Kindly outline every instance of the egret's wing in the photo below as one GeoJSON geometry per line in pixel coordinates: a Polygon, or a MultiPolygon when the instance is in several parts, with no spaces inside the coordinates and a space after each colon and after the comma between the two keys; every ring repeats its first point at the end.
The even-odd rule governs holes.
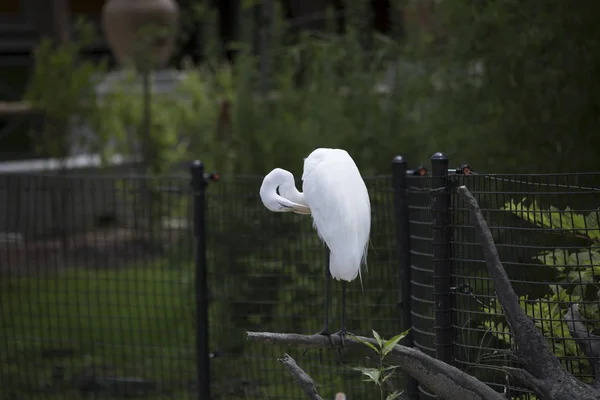
{"type": "Polygon", "coordinates": [[[312,213],[314,223],[319,235],[326,243],[331,251],[330,266],[331,273],[334,278],[350,281],[360,274],[360,266],[362,262],[366,263],[371,220],[370,202],[366,186],[354,162],[345,150],[333,149],[318,149],[305,159],[303,178],[303,192],[307,203],[312,213]]]}

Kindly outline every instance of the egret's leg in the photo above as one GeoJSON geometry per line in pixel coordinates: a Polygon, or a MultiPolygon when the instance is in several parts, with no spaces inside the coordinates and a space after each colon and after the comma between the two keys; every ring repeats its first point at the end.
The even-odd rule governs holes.
{"type": "Polygon", "coordinates": [[[326,262],[325,274],[324,301],[324,323],[322,331],[320,333],[321,335],[330,336],[328,321],[329,317],[330,300],[331,292],[331,284],[330,261],[330,251],[327,247],[326,262]]]}
{"type": "Polygon", "coordinates": [[[344,348],[344,340],[347,334],[346,326],[346,322],[345,303],[346,281],[342,280],[341,285],[342,283],[342,287],[341,310],[341,328],[338,332],[334,333],[340,336],[341,344],[341,348],[344,348]]]}
{"type": "MultiPolygon", "coordinates": [[[[334,346],[333,340],[331,339],[331,335],[329,331],[328,318],[329,320],[329,310],[331,291],[331,284],[330,261],[330,250],[327,246],[326,259],[324,297],[324,322],[323,329],[316,334],[327,336],[332,346],[334,346]]],[[[320,349],[320,360],[322,356],[322,349],[320,349]]],[[[304,356],[308,350],[307,348],[303,353],[304,356]]]]}

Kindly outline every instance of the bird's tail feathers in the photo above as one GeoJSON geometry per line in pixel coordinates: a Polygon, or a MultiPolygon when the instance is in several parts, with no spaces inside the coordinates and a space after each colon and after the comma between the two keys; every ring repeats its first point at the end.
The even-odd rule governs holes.
{"type": "MultiPolygon", "coordinates": [[[[366,273],[368,271],[367,254],[370,241],[371,240],[368,240],[366,245],[365,246],[362,258],[361,260],[364,265],[366,273]]],[[[359,268],[358,272],[361,285],[362,296],[363,294],[363,297],[365,293],[362,279],[362,275],[360,265],[359,268]]]]}
{"type": "Polygon", "coordinates": [[[365,293],[364,291],[364,288],[362,279],[362,275],[360,270],[359,268],[358,276],[359,274],[359,279],[361,286],[361,290],[363,297],[365,293]]]}
{"type": "Polygon", "coordinates": [[[330,271],[332,276],[337,279],[349,281],[353,280],[358,276],[360,281],[362,294],[364,295],[364,285],[361,268],[363,264],[367,269],[367,259],[366,254],[353,254],[345,249],[339,252],[335,251],[331,251],[330,256],[330,271]]]}
{"type": "Polygon", "coordinates": [[[377,254],[376,250],[371,239],[369,239],[367,245],[365,247],[365,265],[366,263],[366,255],[369,248],[369,244],[372,246],[370,246],[372,250],[375,254],[377,254]]]}

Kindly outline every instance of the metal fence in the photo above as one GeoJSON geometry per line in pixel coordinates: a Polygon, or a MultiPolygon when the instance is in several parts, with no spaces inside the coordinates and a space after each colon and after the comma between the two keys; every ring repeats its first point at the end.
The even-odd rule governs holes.
{"type": "MultiPolygon", "coordinates": [[[[94,395],[109,399],[135,395],[153,399],[205,398],[207,388],[215,399],[255,398],[300,399],[305,397],[276,361],[286,351],[317,381],[323,398],[331,398],[340,390],[353,400],[379,397],[377,389],[348,367],[372,362],[345,350],[342,366],[334,352],[307,351],[246,342],[245,331],[315,333],[321,329],[325,248],[314,231],[310,217],[267,212],[259,199],[260,176],[226,176],[212,184],[218,176],[205,174],[200,164],[194,166],[191,175],[152,178],[135,176],[35,174],[0,175],[0,303],[0,399],[69,399],[94,395]]],[[[366,178],[372,205],[372,231],[368,273],[364,273],[364,296],[357,280],[349,285],[346,300],[349,332],[370,336],[372,328],[386,338],[412,327],[408,343],[471,374],[515,398],[528,398],[528,392],[509,379],[498,367],[517,364],[511,355],[512,343],[470,223],[465,207],[452,189],[464,183],[477,197],[496,241],[500,256],[527,313],[533,317],[566,367],[580,378],[591,381],[591,370],[560,319],[569,301],[581,302],[586,318],[600,328],[597,273],[600,267],[599,232],[600,174],[512,175],[475,174],[467,167],[448,170],[448,160],[439,154],[432,158],[431,175],[423,169],[409,170],[404,158],[395,158],[390,175],[366,178]]],[[[331,329],[339,328],[340,284],[332,282],[331,329]]],[[[401,375],[392,384],[428,398],[427,391],[401,375]]]]}

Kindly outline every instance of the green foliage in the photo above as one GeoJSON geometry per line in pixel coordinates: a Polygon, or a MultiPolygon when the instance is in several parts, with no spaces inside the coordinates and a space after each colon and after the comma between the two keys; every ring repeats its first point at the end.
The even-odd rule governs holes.
{"type": "MultiPolygon", "coordinates": [[[[581,357],[579,350],[563,318],[569,305],[575,303],[583,303],[582,308],[583,314],[596,329],[600,328],[600,311],[598,306],[600,299],[600,226],[598,222],[598,210],[592,212],[586,216],[575,212],[569,208],[561,210],[551,206],[545,211],[535,201],[528,204],[525,198],[522,202],[509,201],[503,209],[540,228],[547,228],[553,233],[562,235],[566,238],[573,237],[585,241],[586,247],[578,249],[557,248],[541,252],[532,258],[554,271],[554,283],[548,285],[550,293],[540,298],[531,299],[526,295],[519,298],[520,304],[529,316],[535,320],[536,325],[547,339],[556,357],[581,359],[570,364],[573,373],[580,376],[589,374],[590,363],[581,357]]],[[[510,344],[510,331],[503,317],[493,317],[483,322],[485,327],[502,342],[510,344]]],[[[499,316],[503,314],[500,305],[495,298],[489,308],[484,308],[484,312],[499,316]]]]}
{"type": "Polygon", "coordinates": [[[42,40],[34,52],[35,66],[23,98],[35,108],[41,110],[50,121],[46,126],[46,131],[33,141],[42,145],[41,150],[54,157],[63,157],[67,155],[66,151],[64,130],[68,123],[73,122],[77,123],[97,115],[96,100],[92,85],[95,75],[105,70],[106,64],[83,60],[79,57],[82,49],[92,41],[93,37],[91,26],[82,19],[78,19],[74,29],[77,40],[57,44],[46,38],[42,40]]]}
{"type": "MultiPolygon", "coordinates": [[[[235,64],[224,68],[221,46],[216,39],[217,26],[215,13],[198,6],[185,13],[184,31],[189,31],[194,18],[201,22],[206,58],[200,66],[186,69],[185,95],[204,96],[212,102],[186,103],[175,94],[169,95],[171,101],[155,97],[153,147],[158,153],[156,164],[195,156],[214,163],[215,170],[248,173],[265,173],[276,165],[299,172],[301,159],[317,146],[332,146],[347,148],[365,174],[388,171],[390,158],[400,152],[416,163],[438,150],[444,150],[452,159],[469,161],[471,165],[487,165],[489,169],[543,171],[547,170],[594,169],[598,158],[588,152],[596,138],[597,120],[590,106],[599,102],[590,72],[600,63],[596,41],[589,40],[585,30],[597,25],[590,17],[595,6],[588,3],[566,8],[552,0],[565,13],[551,13],[533,6],[516,5],[511,2],[487,2],[474,7],[466,0],[441,4],[436,10],[437,24],[443,26],[447,39],[444,45],[433,47],[409,20],[407,37],[402,43],[374,33],[356,32],[368,13],[360,12],[363,1],[347,7],[349,29],[341,37],[325,33],[317,35],[290,33],[279,12],[274,17],[268,52],[255,54],[251,41],[256,28],[250,18],[254,4],[242,4],[240,18],[242,42],[231,44],[237,53],[235,64]],[[373,88],[386,79],[390,84],[390,92],[378,94],[373,88]],[[230,106],[226,125],[219,120],[225,101],[230,106]],[[565,26],[570,26],[570,34],[583,40],[566,39],[559,35],[565,26]],[[230,88],[219,86],[223,74],[229,74],[230,88]],[[569,121],[582,121],[575,134],[569,121]],[[181,150],[184,137],[194,145],[181,150]],[[267,82],[268,93],[262,92],[261,82],[267,82]],[[178,136],[173,135],[174,129],[182,129],[178,136]],[[529,148],[539,149],[532,157],[529,148]],[[570,43],[580,43],[573,50],[570,43]],[[481,66],[482,73],[472,72],[481,66]]],[[[128,97],[122,106],[100,111],[101,122],[119,127],[131,116],[135,132],[139,124],[141,98],[128,97]],[[129,117],[122,108],[132,107],[129,117]]]]}
{"type": "MultiPolygon", "coordinates": [[[[153,106],[155,120],[154,148],[170,154],[158,154],[156,163],[194,155],[215,162],[214,167],[246,173],[264,173],[276,165],[297,170],[298,161],[316,146],[336,146],[348,149],[365,173],[389,171],[389,159],[401,152],[416,163],[440,149],[453,159],[469,161],[471,165],[486,165],[488,169],[543,171],[598,168],[597,157],[590,152],[596,142],[598,123],[593,105],[599,103],[593,72],[600,62],[598,42],[591,39],[598,26],[592,17],[599,6],[589,2],[567,7],[558,0],[552,0],[548,9],[511,2],[491,1],[474,6],[467,0],[436,5],[434,17],[446,36],[445,44],[434,47],[409,15],[407,37],[401,42],[362,29],[369,16],[364,1],[351,2],[346,11],[349,27],[343,36],[290,33],[277,5],[267,52],[253,53],[251,43],[256,27],[250,17],[257,2],[243,2],[239,19],[241,43],[231,44],[239,56],[231,69],[230,91],[218,87],[223,50],[216,39],[217,25],[215,12],[186,1],[180,35],[188,35],[193,27],[201,26],[206,58],[199,72],[190,70],[189,91],[214,101],[209,107],[205,102],[185,106],[186,112],[181,111],[182,100],[171,107],[153,106]],[[202,141],[187,152],[172,145],[174,127],[164,121],[191,128],[186,137],[202,141]],[[216,136],[215,115],[219,115],[224,99],[231,103],[230,124],[226,142],[216,136]],[[390,93],[376,93],[371,89],[385,78],[392,82],[390,93]],[[264,80],[272,97],[260,92],[264,80]],[[482,73],[472,72],[478,64],[482,73]],[[570,121],[580,121],[574,129],[570,121]],[[197,130],[192,130],[194,115],[197,130]],[[529,149],[538,149],[532,156],[529,149]]],[[[73,100],[90,64],[79,62],[81,73],[72,74],[67,54],[77,55],[72,43],[51,51],[47,43],[38,50],[39,67],[32,82],[32,99],[55,113],[78,113],[73,100]]],[[[103,108],[98,117],[118,126],[129,117],[117,106],[113,115],[103,108]]],[[[141,99],[120,99],[134,108],[131,113],[139,113],[141,99]]],[[[400,11],[394,7],[392,15],[397,23],[400,11]]]]}
{"type": "MultiPolygon", "coordinates": [[[[379,389],[380,393],[380,399],[383,400],[385,391],[383,385],[393,374],[394,370],[399,366],[387,365],[385,362],[385,358],[402,339],[408,334],[410,330],[408,330],[388,340],[382,339],[378,333],[373,329],[373,336],[377,342],[377,346],[365,341],[354,335],[352,335],[353,338],[370,348],[377,354],[379,359],[377,368],[357,367],[352,368],[368,378],[365,381],[374,383],[379,389]]],[[[385,400],[392,400],[398,398],[403,392],[396,390],[389,393],[385,398],[385,400]]]]}
{"type": "MultiPolygon", "coordinates": [[[[124,155],[139,155],[140,143],[149,148],[144,161],[148,173],[157,174],[168,172],[177,163],[195,158],[194,150],[207,148],[211,149],[203,159],[209,163],[221,155],[218,146],[208,146],[212,137],[210,133],[215,131],[218,108],[216,103],[219,93],[215,85],[221,83],[217,80],[210,81],[201,70],[191,70],[173,92],[161,93],[153,93],[150,114],[151,128],[148,136],[145,127],[144,102],[141,90],[131,90],[140,87],[140,76],[128,69],[122,76],[101,99],[98,109],[100,117],[93,121],[92,127],[101,139],[97,146],[105,159],[117,153],[124,155]]],[[[220,76],[226,75],[222,72],[220,76]]]]}
{"type": "Polygon", "coordinates": [[[436,94],[436,104],[427,115],[427,129],[436,135],[437,147],[447,152],[450,157],[468,160],[473,165],[484,165],[487,171],[531,171],[535,172],[597,170],[599,165],[594,149],[598,148],[600,138],[597,133],[599,127],[594,104],[598,104],[599,96],[594,70],[600,65],[600,43],[594,39],[600,31],[593,17],[599,11],[600,3],[586,2],[572,4],[559,0],[550,0],[543,3],[508,1],[488,1],[475,3],[469,0],[460,0],[440,3],[435,10],[446,34],[446,43],[435,52],[429,52],[425,57],[438,60],[437,67],[447,85],[436,94]],[[479,76],[477,85],[472,84],[469,72],[478,61],[484,73],[479,76]],[[575,128],[572,121],[578,121],[575,128]]]}
{"type": "Polygon", "coordinates": [[[586,216],[574,213],[569,207],[562,211],[551,205],[548,210],[542,210],[535,200],[531,204],[527,205],[527,199],[523,199],[520,203],[512,200],[503,208],[510,211],[519,217],[541,228],[550,228],[566,234],[574,235],[586,238],[590,240],[594,243],[600,243],[600,235],[598,211],[592,212],[586,216]]]}

